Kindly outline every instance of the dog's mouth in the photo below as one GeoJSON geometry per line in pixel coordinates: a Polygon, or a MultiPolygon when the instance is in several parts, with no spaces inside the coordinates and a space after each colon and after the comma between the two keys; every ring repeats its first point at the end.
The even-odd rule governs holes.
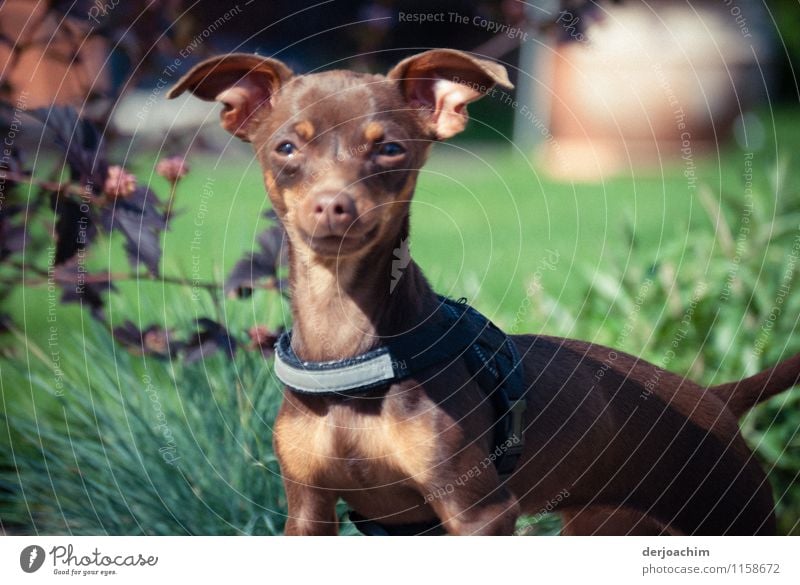
{"type": "Polygon", "coordinates": [[[371,229],[361,232],[349,231],[343,235],[310,235],[302,232],[302,236],[308,246],[316,253],[323,256],[332,257],[349,255],[363,249],[378,233],[378,225],[371,229]]]}

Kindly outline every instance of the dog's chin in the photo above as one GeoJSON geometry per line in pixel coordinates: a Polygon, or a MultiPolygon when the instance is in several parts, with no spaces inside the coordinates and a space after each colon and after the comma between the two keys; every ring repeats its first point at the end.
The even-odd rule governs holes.
{"type": "Polygon", "coordinates": [[[336,235],[329,235],[323,236],[302,234],[305,243],[312,252],[319,256],[327,258],[338,258],[358,255],[368,249],[378,233],[378,227],[374,228],[358,234],[348,233],[342,236],[336,235]]]}

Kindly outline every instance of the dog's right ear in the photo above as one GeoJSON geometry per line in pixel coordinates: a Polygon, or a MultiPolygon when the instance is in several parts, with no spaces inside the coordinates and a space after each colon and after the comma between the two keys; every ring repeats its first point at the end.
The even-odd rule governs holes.
{"type": "Polygon", "coordinates": [[[222,128],[249,143],[252,137],[252,133],[263,113],[270,111],[275,93],[292,78],[293,72],[284,64],[277,60],[249,54],[235,53],[205,60],[194,67],[177,82],[166,95],[169,100],[181,95],[187,90],[200,99],[208,101],[220,101],[224,107],[220,115],[222,128]]]}

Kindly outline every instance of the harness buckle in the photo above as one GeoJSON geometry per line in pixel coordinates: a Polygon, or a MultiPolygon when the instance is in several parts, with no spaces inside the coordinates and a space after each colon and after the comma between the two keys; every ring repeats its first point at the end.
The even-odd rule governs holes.
{"type": "Polygon", "coordinates": [[[505,438],[502,444],[502,454],[495,462],[498,474],[502,480],[513,473],[524,450],[524,415],[527,409],[527,403],[524,397],[517,399],[509,399],[508,404],[508,409],[504,418],[505,438]]]}
{"type": "Polygon", "coordinates": [[[510,406],[509,410],[511,419],[510,429],[512,438],[516,439],[513,444],[508,449],[508,453],[512,455],[520,455],[524,448],[524,416],[527,409],[527,402],[524,397],[522,398],[510,401],[510,406]]]}

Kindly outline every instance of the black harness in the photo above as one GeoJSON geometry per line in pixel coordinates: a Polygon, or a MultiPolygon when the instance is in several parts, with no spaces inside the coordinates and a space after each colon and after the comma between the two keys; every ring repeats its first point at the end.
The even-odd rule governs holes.
{"type": "MultiPolygon", "coordinates": [[[[518,352],[511,339],[483,315],[466,303],[466,299],[454,300],[440,296],[440,318],[422,325],[402,336],[387,339],[381,347],[353,358],[323,362],[307,362],[298,358],[291,347],[291,330],[282,334],[276,344],[275,373],[293,392],[323,395],[357,395],[410,377],[434,365],[463,358],[470,372],[493,405],[496,419],[493,431],[494,448],[490,456],[500,476],[507,476],[514,470],[524,448],[524,414],[526,406],[523,372],[518,352]]],[[[369,535],[439,534],[445,532],[438,522],[421,524],[385,525],[362,517],[351,510],[350,519],[362,533],[369,535]]]]}

